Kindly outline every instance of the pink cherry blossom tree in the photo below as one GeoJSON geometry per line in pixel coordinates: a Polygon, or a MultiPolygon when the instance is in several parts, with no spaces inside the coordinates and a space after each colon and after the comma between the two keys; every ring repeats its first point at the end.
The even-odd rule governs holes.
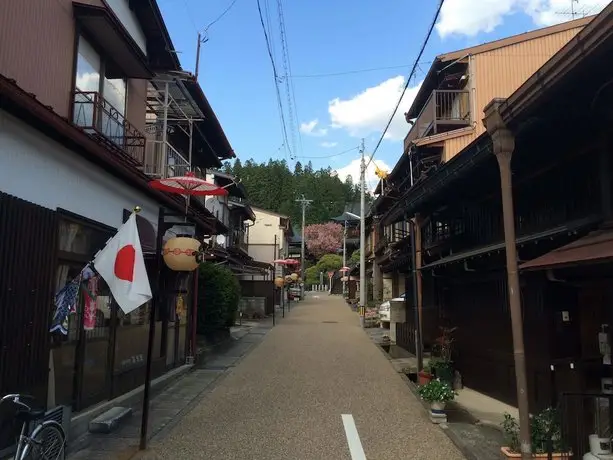
{"type": "Polygon", "coordinates": [[[309,252],[318,259],[325,254],[334,253],[342,248],[343,228],[340,224],[332,223],[326,223],[324,224],[315,224],[305,227],[306,246],[309,252]]]}

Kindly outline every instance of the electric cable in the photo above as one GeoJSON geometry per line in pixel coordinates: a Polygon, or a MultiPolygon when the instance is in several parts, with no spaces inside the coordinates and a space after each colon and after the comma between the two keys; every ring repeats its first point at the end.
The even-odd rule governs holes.
{"type": "Polygon", "coordinates": [[[445,0],[440,0],[439,4],[433,19],[430,25],[425,39],[422,44],[419,52],[415,60],[400,97],[384,130],[372,153],[368,162],[366,168],[370,165],[388,130],[410,84],[413,78],[425,49],[429,41],[439,16],[445,0]]]}

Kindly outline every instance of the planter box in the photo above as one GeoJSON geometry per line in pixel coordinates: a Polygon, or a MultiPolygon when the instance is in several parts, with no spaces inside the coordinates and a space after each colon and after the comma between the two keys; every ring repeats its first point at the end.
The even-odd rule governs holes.
{"type": "MultiPolygon", "coordinates": [[[[501,447],[502,458],[520,458],[523,456],[519,453],[515,453],[510,451],[508,447],[501,447]]],[[[553,459],[572,459],[573,457],[572,453],[553,453],[551,457],[553,459]]],[[[545,453],[543,454],[532,454],[532,458],[547,459],[549,454],[545,453]]]]}

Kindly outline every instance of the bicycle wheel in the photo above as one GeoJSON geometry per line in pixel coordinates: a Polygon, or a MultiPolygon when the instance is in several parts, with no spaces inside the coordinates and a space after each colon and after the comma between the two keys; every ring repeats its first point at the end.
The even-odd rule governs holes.
{"type": "Polygon", "coordinates": [[[32,434],[29,446],[21,460],[65,460],[65,435],[61,426],[56,422],[52,421],[48,421],[36,427],[32,434]]]}

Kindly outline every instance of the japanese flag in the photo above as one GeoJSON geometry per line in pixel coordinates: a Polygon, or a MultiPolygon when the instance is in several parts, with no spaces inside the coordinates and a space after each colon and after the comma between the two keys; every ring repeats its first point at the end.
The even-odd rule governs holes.
{"type": "Polygon", "coordinates": [[[93,263],[95,269],[107,283],[115,300],[122,310],[127,314],[139,307],[153,297],[146,270],[136,222],[136,214],[132,213],[127,222],[121,226],[115,236],[108,241],[106,245],[95,257],[93,263]]]}

